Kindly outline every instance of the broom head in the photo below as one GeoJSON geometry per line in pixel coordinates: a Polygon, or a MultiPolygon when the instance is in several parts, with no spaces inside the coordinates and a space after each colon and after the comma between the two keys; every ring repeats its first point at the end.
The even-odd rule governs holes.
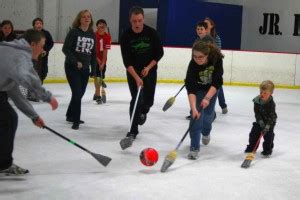
{"type": "Polygon", "coordinates": [[[172,150],[174,151],[169,152],[167,156],[166,156],[163,164],[161,168],[161,172],[166,172],[169,167],[174,163],[177,156],[177,154],[176,150],[172,150]]]}
{"type": "Polygon", "coordinates": [[[161,110],[165,111],[171,107],[174,103],[175,101],[175,97],[170,97],[172,98],[169,98],[163,107],[163,109],[161,110]]]}

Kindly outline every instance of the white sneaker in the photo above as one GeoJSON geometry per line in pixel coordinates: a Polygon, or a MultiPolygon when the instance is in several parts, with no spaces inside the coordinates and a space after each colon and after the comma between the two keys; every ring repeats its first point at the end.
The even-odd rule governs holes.
{"type": "Polygon", "coordinates": [[[4,174],[8,176],[13,175],[23,175],[29,173],[29,170],[25,169],[22,168],[14,164],[12,164],[9,168],[2,170],[0,170],[0,174],[4,174]]]}
{"type": "Polygon", "coordinates": [[[197,160],[199,157],[199,150],[193,150],[195,151],[190,151],[190,152],[187,157],[189,158],[187,159],[193,160],[197,160]]]}
{"type": "Polygon", "coordinates": [[[210,135],[206,136],[202,135],[202,142],[204,145],[208,145],[210,141],[210,135]]]}

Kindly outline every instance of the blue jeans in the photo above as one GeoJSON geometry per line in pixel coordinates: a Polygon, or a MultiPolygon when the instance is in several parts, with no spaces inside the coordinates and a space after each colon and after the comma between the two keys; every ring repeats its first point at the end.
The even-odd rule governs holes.
{"type": "MultiPolygon", "coordinates": [[[[195,121],[192,118],[190,121],[190,127],[191,125],[190,131],[190,135],[191,141],[190,150],[200,150],[200,144],[201,134],[205,136],[211,135],[210,134],[212,127],[212,122],[213,122],[215,106],[217,95],[214,95],[211,99],[209,104],[206,108],[201,111],[201,115],[199,119],[195,121]]],[[[201,102],[205,96],[207,92],[208,91],[199,91],[196,95],[196,105],[200,105],[201,102]]]]}
{"type": "Polygon", "coordinates": [[[221,86],[218,91],[218,99],[220,107],[223,109],[227,107],[227,105],[225,101],[224,90],[223,92],[223,87],[221,86]]]}

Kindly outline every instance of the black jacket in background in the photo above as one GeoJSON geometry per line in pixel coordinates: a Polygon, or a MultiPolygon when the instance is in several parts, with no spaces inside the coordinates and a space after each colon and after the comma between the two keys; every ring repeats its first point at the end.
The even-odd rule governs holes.
{"type": "Polygon", "coordinates": [[[0,35],[0,42],[5,41],[7,42],[12,41],[17,38],[15,33],[13,31],[5,38],[3,33],[1,30],[0,35]]]}

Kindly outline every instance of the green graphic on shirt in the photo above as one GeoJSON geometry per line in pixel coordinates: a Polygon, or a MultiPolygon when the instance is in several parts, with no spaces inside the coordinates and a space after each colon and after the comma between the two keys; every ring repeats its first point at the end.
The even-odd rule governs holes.
{"type": "Polygon", "coordinates": [[[146,43],[143,41],[141,41],[141,42],[133,46],[133,47],[135,50],[147,48],[151,45],[147,43],[146,43]]]}
{"type": "Polygon", "coordinates": [[[211,84],[212,82],[212,75],[214,70],[214,66],[211,66],[207,67],[204,71],[200,71],[199,74],[200,81],[199,84],[204,85],[211,84]]]}
{"type": "Polygon", "coordinates": [[[150,43],[149,39],[142,38],[140,39],[139,39],[135,41],[134,42],[131,46],[132,46],[133,51],[137,54],[143,54],[149,51],[150,49],[150,43]]]}

